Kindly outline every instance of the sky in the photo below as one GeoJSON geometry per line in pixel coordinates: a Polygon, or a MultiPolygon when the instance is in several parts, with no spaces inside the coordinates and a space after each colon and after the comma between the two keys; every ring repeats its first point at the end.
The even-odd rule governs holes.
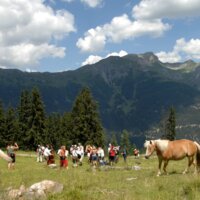
{"type": "Polygon", "coordinates": [[[0,0],[0,68],[6,69],[13,68],[30,72],[59,72],[63,71],[74,70],[88,64],[92,64],[111,55],[118,56],[123,56],[127,54],[139,54],[147,52],[152,52],[157,55],[160,61],[173,63],[176,62],[183,62],[190,59],[200,63],[200,0],[96,0],[0,0]]]}

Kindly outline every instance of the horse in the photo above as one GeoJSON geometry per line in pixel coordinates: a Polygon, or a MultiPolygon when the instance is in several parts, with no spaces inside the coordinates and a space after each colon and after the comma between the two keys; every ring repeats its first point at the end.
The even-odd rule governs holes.
{"type": "Polygon", "coordinates": [[[166,168],[168,164],[169,160],[180,160],[185,158],[186,156],[188,159],[188,164],[186,168],[183,172],[183,175],[187,173],[191,165],[194,164],[195,168],[194,174],[195,173],[196,174],[198,170],[197,170],[200,165],[200,146],[197,142],[185,139],[171,141],[158,139],[158,140],[145,141],[144,146],[146,148],[146,152],[145,157],[147,159],[152,155],[155,150],[159,161],[157,177],[161,175],[161,170],[162,162],[164,161],[163,171],[167,174],[166,168]]]}

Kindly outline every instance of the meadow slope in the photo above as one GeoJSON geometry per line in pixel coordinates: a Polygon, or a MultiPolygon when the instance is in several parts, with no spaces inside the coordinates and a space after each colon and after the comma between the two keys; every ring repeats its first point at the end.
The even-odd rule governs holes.
{"type": "MultiPolygon", "coordinates": [[[[185,167],[187,160],[169,162],[168,171],[170,175],[163,175],[160,177],[156,177],[157,167],[157,159],[155,156],[146,161],[142,155],[138,160],[131,156],[128,157],[128,162],[124,164],[122,157],[120,158],[119,163],[114,166],[113,169],[105,168],[93,170],[89,165],[86,158],[85,158],[83,166],[75,168],[72,167],[72,163],[69,158],[69,170],[52,169],[48,168],[45,163],[37,163],[35,158],[29,152],[28,156],[17,156],[16,168],[12,171],[8,171],[6,162],[0,159],[0,199],[6,199],[3,196],[5,190],[9,187],[18,188],[23,184],[27,187],[35,183],[45,179],[57,181],[58,182],[64,184],[64,189],[62,193],[54,195],[48,197],[49,200],[98,200],[106,200],[108,199],[117,200],[175,200],[189,199],[195,200],[200,199],[200,175],[193,175],[193,169],[186,175],[182,175],[181,173],[185,167]],[[141,170],[135,170],[133,166],[139,166],[141,170]]],[[[56,163],[60,162],[56,157],[56,163]]]]}

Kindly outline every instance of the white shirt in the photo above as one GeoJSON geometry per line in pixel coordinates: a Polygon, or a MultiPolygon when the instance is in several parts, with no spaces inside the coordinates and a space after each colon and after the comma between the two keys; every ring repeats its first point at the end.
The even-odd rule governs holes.
{"type": "Polygon", "coordinates": [[[46,148],[45,148],[44,152],[44,156],[48,156],[51,155],[50,149],[46,148]]]}

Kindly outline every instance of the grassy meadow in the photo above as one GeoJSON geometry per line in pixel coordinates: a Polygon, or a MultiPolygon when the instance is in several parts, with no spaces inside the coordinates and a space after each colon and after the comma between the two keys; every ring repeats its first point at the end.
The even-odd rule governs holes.
{"type": "MultiPolygon", "coordinates": [[[[57,168],[55,169],[51,169],[44,163],[37,163],[35,158],[29,153],[27,157],[17,155],[17,158],[15,170],[9,171],[7,168],[7,164],[4,160],[0,159],[0,199],[7,187],[18,188],[23,184],[27,187],[35,183],[45,179],[57,181],[58,182],[64,184],[64,189],[62,193],[49,196],[48,200],[105,200],[109,199],[116,200],[185,200],[200,200],[200,175],[193,175],[193,169],[186,175],[181,174],[185,167],[187,162],[187,160],[169,162],[168,169],[169,175],[163,175],[159,177],[156,177],[158,161],[156,155],[147,160],[146,161],[142,155],[138,160],[131,156],[127,158],[127,162],[125,165],[121,156],[118,164],[112,169],[105,168],[93,170],[87,162],[87,158],[85,158],[83,165],[73,169],[71,160],[69,158],[69,169],[67,170],[57,168]],[[132,166],[140,166],[141,170],[134,170],[132,166]]],[[[56,163],[59,164],[59,159],[56,157],[56,163]]],[[[21,153],[23,152],[17,152],[17,154],[21,153]]]]}

